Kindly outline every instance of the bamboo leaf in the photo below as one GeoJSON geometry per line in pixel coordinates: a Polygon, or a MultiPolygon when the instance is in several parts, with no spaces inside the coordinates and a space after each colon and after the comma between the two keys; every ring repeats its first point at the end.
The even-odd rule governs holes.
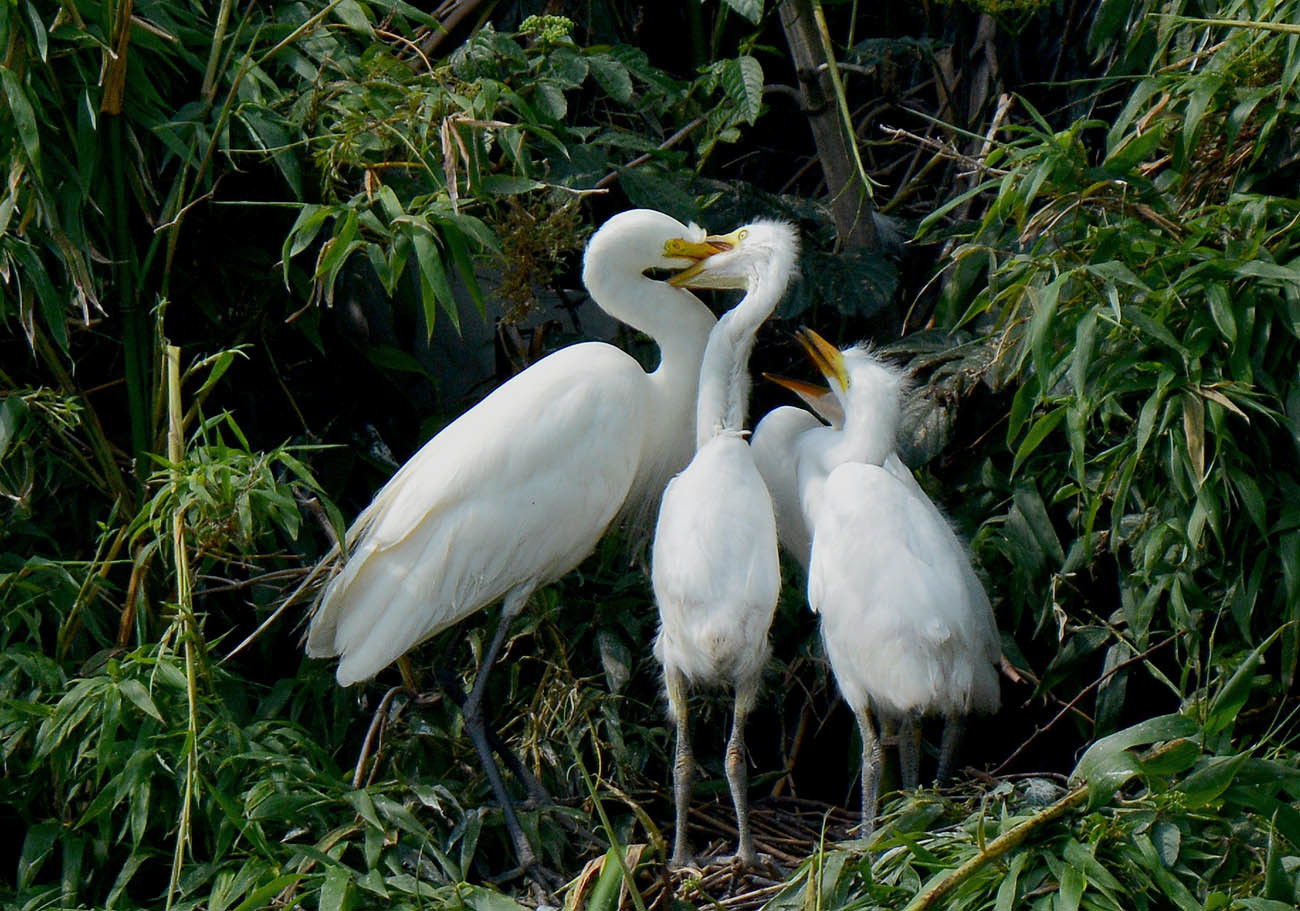
{"type": "Polygon", "coordinates": [[[0,82],[17,132],[33,171],[39,176],[41,172],[41,148],[37,117],[20,79],[10,68],[0,64],[0,82]]]}

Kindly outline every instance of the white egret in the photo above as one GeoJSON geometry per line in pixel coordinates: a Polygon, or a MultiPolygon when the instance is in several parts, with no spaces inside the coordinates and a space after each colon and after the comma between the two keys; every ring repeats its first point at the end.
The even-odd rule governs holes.
{"type": "Polygon", "coordinates": [[[972,712],[995,712],[1000,702],[996,668],[1002,652],[990,605],[966,552],[943,516],[910,476],[905,480],[884,466],[894,449],[900,415],[903,374],[860,347],[839,351],[807,329],[800,336],[828,380],[844,412],[843,429],[815,428],[797,438],[795,448],[801,503],[812,537],[808,587],[809,606],[821,616],[822,637],[840,690],[857,717],[862,739],[862,837],[870,836],[877,804],[881,751],[871,712],[886,720],[912,723],[929,712],[941,714],[947,719],[940,773],[951,759],[960,720],[972,712]]]}
{"type": "Polygon", "coordinates": [[[668,478],[688,461],[694,446],[693,415],[702,353],[715,318],[691,292],[645,276],[646,269],[683,269],[726,246],[706,243],[704,231],[651,210],[633,210],[611,217],[591,238],[584,259],[584,280],[594,301],[609,314],[656,339],[662,352],[659,367],[648,375],[634,358],[612,345],[593,342],[574,345],[549,355],[508,381],[426,443],[389,481],[347,531],[345,562],[323,591],[308,631],[307,653],[314,657],[340,656],[336,679],[344,686],[370,678],[409,649],[500,600],[502,616],[463,709],[467,729],[502,808],[521,866],[531,869],[536,861],[506,794],[486,738],[482,704],[488,676],[514,619],[536,589],[577,567],[618,515],[651,508],[668,478]]]}
{"type": "Polygon", "coordinates": [[[767,638],[780,589],[777,537],[770,498],[743,436],[749,389],[748,361],[758,327],[771,313],[786,287],[797,255],[797,235],[791,225],[759,221],[723,238],[735,247],[704,260],[671,281],[689,281],[692,287],[746,287],[747,295],[720,319],[710,334],[702,365],[696,418],[697,452],[688,466],[668,484],[661,505],[652,552],[652,581],[662,623],[653,651],[663,667],[670,715],[677,729],[674,770],[675,834],[672,864],[687,864],[687,823],[692,765],[688,718],[688,689],[693,684],[729,685],[734,688],[734,717],[724,763],[737,817],[738,838],[737,859],[748,867],[757,861],[749,825],[746,760],[743,733],[769,654],[767,638]]]}

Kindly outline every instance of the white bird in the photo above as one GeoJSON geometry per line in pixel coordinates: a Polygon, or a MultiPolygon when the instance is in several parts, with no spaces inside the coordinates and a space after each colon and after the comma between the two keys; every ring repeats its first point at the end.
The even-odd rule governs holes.
{"type": "Polygon", "coordinates": [[[947,720],[939,774],[951,760],[961,719],[973,712],[996,712],[1000,701],[996,668],[1001,656],[1000,641],[989,602],[966,551],[941,513],[906,470],[906,480],[885,466],[894,450],[901,410],[902,373],[861,347],[839,351],[807,329],[800,336],[827,378],[844,414],[843,429],[823,428],[806,431],[795,443],[800,500],[812,539],[808,578],[808,605],[821,616],[822,635],[831,667],[844,698],[856,714],[862,738],[862,837],[871,835],[878,797],[881,751],[872,716],[913,724],[924,714],[939,713],[947,720]]]}
{"type": "Polygon", "coordinates": [[[662,624],[653,650],[664,671],[669,713],[676,726],[674,866],[687,863],[687,823],[692,765],[688,718],[688,689],[695,684],[734,686],[734,718],[724,761],[737,817],[738,839],[737,860],[748,867],[757,862],[748,820],[747,774],[743,730],[769,656],[768,634],[781,586],[776,534],[770,498],[743,436],[749,389],[748,361],[758,327],[771,313],[786,288],[797,253],[797,235],[791,225],[759,221],[727,236],[736,247],[702,261],[671,281],[690,280],[692,287],[746,287],[747,295],[720,319],[710,334],[702,365],[696,418],[697,452],[688,466],[670,482],[663,496],[653,545],[651,577],[662,624]]]}
{"type": "Polygon", "coordinates": [[[594,342],[574,345],[549,355],[512,378],[426,443],[387,483],[346,533],[346,561],[324,589],[307,633],[307,653],[314,657],[340,656],[336,679],[344,686],[370,678],[409,649],[497,601],[503,601],[501,619],[463,709],[467,729],[503,810],[522,867],[536,863],[503,787],[485,735],[481,705],[488,677],[513,620],[536,589],[577,567],[617,517],[652,507],[668,478],[690,459],[694,442],[693,416],[701,360],[714,317],[692,293],[642,274],[649,269],[683,269],[726,247],[705,242],[705,231],[650,210],[632,210],[610,218],[592,238],[585,253],[584,280],[593,299],[607,313],[656,339],[662,352],[659,367],[648,375],[634,358],[612,345],[594,342]]]}
{"type": "MultiPolygon", "coordinates": [[[[768,411],[756,426],[749,443],[755,463],[771,495],[781,547],[796,558],[806,575],[810,559],[811,537],[801,508],[794,450],[796,441],[803,433],[829,424],[834,429],[842,428],[844,416],[842,408],[829,389],[786,377],[764,374],[766,378],[796,393],[813,411],[791,406],[781,406],[768,411]]],[[[920,496],[926,496],[914,476],[895,452],[890,452],[882,466],[920,496]]]]}

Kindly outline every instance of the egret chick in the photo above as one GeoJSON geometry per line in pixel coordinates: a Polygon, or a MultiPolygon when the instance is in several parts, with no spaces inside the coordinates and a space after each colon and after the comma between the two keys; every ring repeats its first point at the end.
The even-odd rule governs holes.
{"type": "Polygon", "coordinates": [[[662,624],[653,651],[663,667],[670,715],[677,729],[674,770],[675,834],[672,864],[687,864],[687,828],[692,760],[689,732],[688,689],[693,684],[729,685],[734,688],[734,717],[726,752],[726,771],[737,818],[739,863],[751,867],[757,860],[749,825],[746,760],[743,733],[769,654],[767,636],[781,585],[772,503],[743,435],[749,388],[748,361],[758,327],[769,316],[787,286],[797,256],[797,235],[791,225],[759,221],[718,240],[734,243],[734,249],[713,255],[670,281],[689,281],[692,287],[745,288],[747,295],[720,319],[709,336],[701,368],[696,420],[697,452],[688,466],[668,484],[661,505],[652,552],[652,581],[662,624]]]}
{"type": "Polygon", "coordinates": [[[812,429],[798,438],[795,447],[801,505],[812,537],[808,586],[808,604],[819,616],[827,655],[841,692],[857,718],[862,740],[862,837],[871,835],[878,799],[881,751],[872,713],[888,721],[911,722],[935,712],[948,720],[940,772],[951,758],[960,719],[973,712],[995,712],[1000,704],[996,666],[1000,658],[1000,642],[988,600],[965,551],[941,513],[908,474],[909,483],[884,466],[893,451],[901,414],[902,372],[859,347],[839,351],[807,329],[801,338],[828,380],[845,416],[842,429],[812,429]]]}
{"type": "Polygon", "coordinates": [[[463,708],[467,731],[502,808],[521,866],[532,868],[536,858],[521,829],[490,751],[483,716],[485,686],[513,620],[536,589],[577,567],[617,517],[653,505],[668,478],[689,461],[694,445],[693,420],[701,360],[714,317],[692,293],[642,274],[649,269],[683,270],[727,247],[705,241],[704,231],[652,210],[632,210],[610,218],[591,238],[584,259],[584,280],[595,303],[612,316],[656,339],[662,352],[659,367],[648,375],[634,358],[612,345],[590,341],[556,351],[509,380],[427,442],[384,486],[347,532],[342,565],[323,590],[307,634],[307,653],[313,657],[340,656],[336,679],[344,686],[370,678],[408,650],[480,610],[501,600],[501,618],[463,708]]]}

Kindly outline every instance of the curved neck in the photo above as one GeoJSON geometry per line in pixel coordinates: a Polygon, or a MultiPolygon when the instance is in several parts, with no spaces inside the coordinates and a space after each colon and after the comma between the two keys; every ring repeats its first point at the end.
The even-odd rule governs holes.
{"type": "Polygon", "coordinates": [[[592,298],[606,313],[635,329],[650,335],[660,347],[660,363],[648,379],[653,390],[651,405],[653,413],[646,422],[642,448],[643,467],[639,470],[639,483],[646,488],[629,495],[632,501],[658,497],[669,477],[681,469],[691,458],[696,433],[690,419],[697,395],[701,361],[708,336],[716,321],[706,306],[690,292],[647,278],[638,272],[616,268],[589,268],[583,276],[592,298]]]}
{"type": "Polygon", "coordinates": [[[777,273],[782,264],[770,260],[761,271],[751,277],[747,294],[738,304],[722,316],[710,334],[701,365],[696,415],[697,448],[721,432],[735,432],[743,429],[746,420],[750,383],[748,364],[758,327],[770,316],[786,284],[777,273]]]}
{"type": "Polygon", "coordinates": [[[901,416],[901,407],[897,389],[881,386],[864,390],[855,390],[854,400],[847,409],[840,441],[836,448],[841,461],[851,461],[879,465],[896,449],[896,442],[901,416]]]}

